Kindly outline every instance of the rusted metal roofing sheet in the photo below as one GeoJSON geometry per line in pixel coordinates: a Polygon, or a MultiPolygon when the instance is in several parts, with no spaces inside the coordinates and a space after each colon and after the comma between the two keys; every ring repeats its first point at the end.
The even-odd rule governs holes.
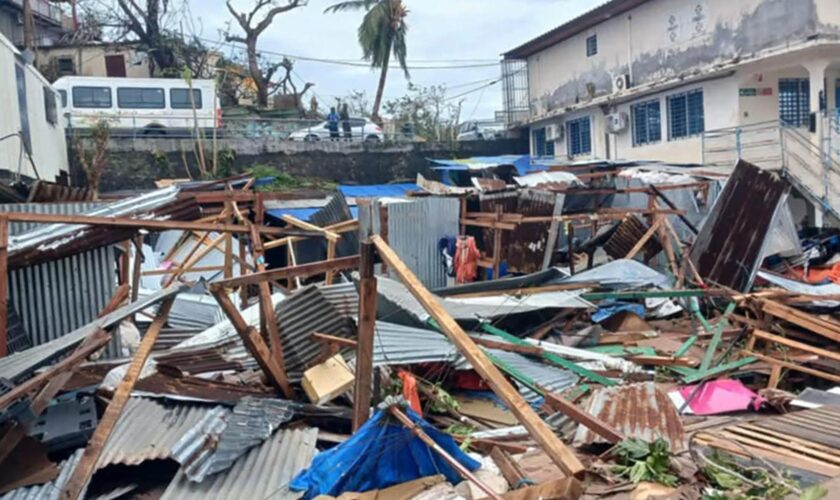
{"type": "Polygon", "coordinates": [[[162,496],[162,500],[204,500],[211,498],[218,500],[263,499],[279,500],[300,498],[301,494],[288,491],[288,485],[298,473],[308,467],[316,452],[316,444],[318,433],[317,428],[279,430],[273,436],[238,459],[230,470],[212,476],[200,483],[190,482],[183,471],[179,471],[162,496]]]}
{"type": "Polygon", "coordinates": [[[789,184],[775,173],[763,170],[740,159],[738,163],[697,236],[690,255],[701,277],[713,283],[744,292],[750,289],[762,260],[772,224],[789,190],[789,184]]]}
{"type": "Polygon", "coordinates": [[[172,403],[162,399],[152,399],[132,397],[128,402],[104,447],[96,468],[100,469],[112,464],[136,465],[149,460],[165,460],[171,458],[173,446],[188,432],[194,428],[207,414],[216,411],[229,412],[223,407],[201,404],[172,403]]]}
{"type": "MultiPolygon", "coordinates": [[[[40,485],[21,488],[8,492],[0,496],[0,500],[58,500],[61,492],[83,454],[84,449],[79,449],[71,456],[59,464],[59,476],[54,480],[44,484],[40,485]]],[[[86,489],[79,496],[84,497],[86,489]]]]}
{"type": "MultiPolygon", "coordinates": [[[[545,268],[546,252],[553,252],[556,241],[556,232],[550,231],[552,223],[519,223],[514,231],[502,231],[502,260],[507,262],[508,268],[520,273],[532,273],[545,268]]],[[[553,193],[532,189],[525,189],[519,192],[509,192],[480,195],[481,212],[493,213],[501,205],[505,214],[520,214],[526,217],[547,217],[558,215],[564,199],[553,193]]],[[[494,230],[483,229],[483,248],[492,254],[494,230]]]]}
{"type": "MultiPolygon", "coordinates": [[[[669,443],[671,451],[676,453],[687,449],[686,440],[681,418],[673,404],[665,393],[657,389],[654,382],[647,382],[638,384],[598,389],[593,393],[585,409],[588,413],[606,423],[628,438],[637,438],[650,443],[660,437],[669,443]]],[[[577,430],[573,443],[576,447],[597,443],[607,442],[582,424],[577,430]]]]}
{"type": "MultiPolygon", "coordinates": [[[[614,259],[624,259],[636,245],[644,236],[650,227],[637,217],[633,215],[623,220],[617,227],[603,247],[605,252],[614,259]]],[[[649,238],[642,248],[646,260],[649,260],[658,254],[662,249],[662,245],[655,234],[653,237],[649,238]]]]}

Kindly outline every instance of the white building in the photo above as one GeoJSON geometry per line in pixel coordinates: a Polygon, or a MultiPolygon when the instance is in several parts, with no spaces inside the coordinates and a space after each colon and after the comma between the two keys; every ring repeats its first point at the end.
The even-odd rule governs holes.
{"type": "Polygon", "coordinates": [[[0,35],[0,113],[0,179],[42,179],[54,182],[60,175],[69,173],[67,146],[63,121],[59,116],[59,96],[49,83],[22,55],[6,38],[0,35]]]}
{"type": "Polygon", "coordinates": [[[840,105],[840,0],[612,0],[504,54],[505,102],[509,117],[517,126],[531,130],[531,154],[569,159],[652,159],[684,163],[714,163],[710,157],[722,151],[710,145],[713,139],[739,149],[745,140],[758,149],[760,124],[775,123],[777,129],[764,135],[777,134],[780,120],[820,147],[831,140],[830,118],[840,105]],[[737,134],[721,132],[710,135],[709,131],[747,126],[737,134]]]}

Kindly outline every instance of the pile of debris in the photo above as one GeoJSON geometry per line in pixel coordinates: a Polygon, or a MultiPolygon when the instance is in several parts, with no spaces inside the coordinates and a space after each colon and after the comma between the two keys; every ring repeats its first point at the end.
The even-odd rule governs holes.
{"type": "Polygon", "coordinates": [[[0,209],[0,498],[466,498],[828,498],[840,473],[840,360],[839,278],[833,272],[840,250],[831,232],[797,231],[785,179],[741,161],[732,172],[654,164],[588,163],[507,178],[498,172],[394,186],[343,186],[335,193],[270,193],[249,177],[180,184],[112,202],[23,203],[0,209]]]}

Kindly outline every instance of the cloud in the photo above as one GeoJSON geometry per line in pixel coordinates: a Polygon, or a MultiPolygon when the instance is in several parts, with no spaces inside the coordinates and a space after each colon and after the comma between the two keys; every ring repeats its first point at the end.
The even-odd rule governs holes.
{"type": "MultiPolygon", "coordinates": [[[[409,10],[408,57],[410,61],[471,60],[497,61],[502,53],[519,45],[598,5],[600,0],[405,0],[409,10]]],[[[333,2],[329,0],[311,0],[307,6],[277,16],[260,40],[260,50],[311,57],[361,61],[361,51],[357,43],[357,28],[361,18],[361,12],[322,13],[333,2]]],[[[365,90],[370,95],[374,95],[379,75],[378,70],[362,67],[341,66],[298,60],[294,69],[300,78],[316,84],[315,90],[320,102],[326,104],[355,90],[365,90]]],[[[421,85],[444,84],[451,89],[448,95],[454,95],[478,88],[480,84],[470,86],[463,84],[498,79],[501,67],[495,65],[491,67],[438,70],[411,70],[412,82],[421,85]]],[[[502,108],[501,84],[464,96],[462,119],[492,118],[495,111],[502,108]]],[[[201,19],[204,37],[215,39],[219,30],[232,20],[222,0],[191,0],[191,8],[194,16],[201,19]]],[[[386,89],[386,99],[401,96],[406,92],[407,82],[400,70],[390,71],[386,89]]],[[[233,0],[233,6],[240,10],[249,9],[254,0],[233,0]]],[[[230,24],[236,30],[236,22],[230,24]]]]}

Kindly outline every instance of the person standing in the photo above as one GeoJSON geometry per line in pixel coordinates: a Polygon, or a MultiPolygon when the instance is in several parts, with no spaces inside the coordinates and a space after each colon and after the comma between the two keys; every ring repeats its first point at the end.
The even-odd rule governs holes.
{"type": "Polygon", "coordinates": [[[340,112],[340,118],[344,136],[344,140],[349,142],[352,141],[352,131],[350,119],[349,114],[349,108],[346,102],[341,105],[340,112]]]}
{"type": "Polygon", "coordinates": [[[339,130],[339,124],[340,118],[337,112],[335,107],[331,107],[331,111],[327,117],[328,128],[330,135],[330,141],[336,141],[340,139],[339,130]]]}

